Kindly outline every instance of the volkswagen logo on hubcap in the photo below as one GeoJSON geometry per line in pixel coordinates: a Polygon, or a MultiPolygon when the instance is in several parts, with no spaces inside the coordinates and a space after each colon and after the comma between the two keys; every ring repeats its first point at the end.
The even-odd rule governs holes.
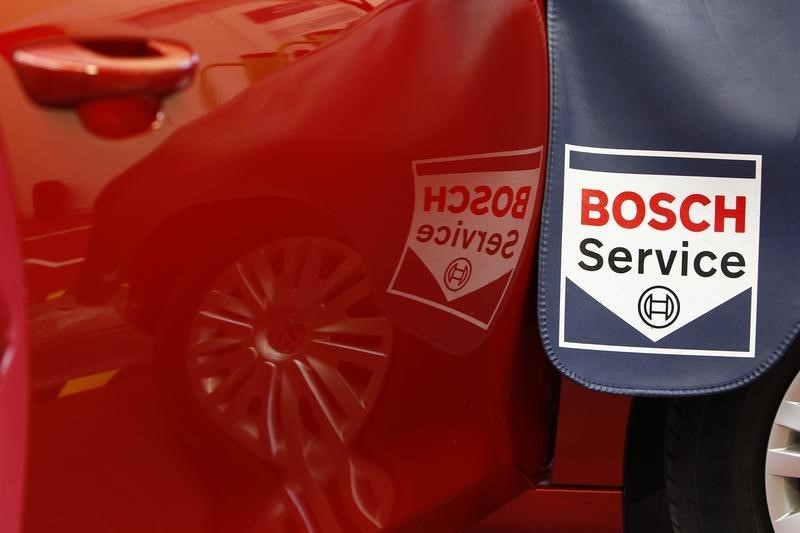
{"type": "Polygon", "coordinates": [[[270,346],[277,351],[285,354],[294,352],[301,344],[305,338],[306,334],[306,326],[304,321],[298,317],[294,316],[286,316],[271,327],[267,336],[267,340],[270,346]]]}

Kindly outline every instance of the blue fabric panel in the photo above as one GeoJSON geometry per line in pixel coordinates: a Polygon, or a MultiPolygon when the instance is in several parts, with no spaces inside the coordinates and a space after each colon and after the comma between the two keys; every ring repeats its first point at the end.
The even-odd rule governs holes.
{"type": "MultiPolygon", "coordinates": [[[[540,244],[540,326],[547,353],[561,372],[586,386],[608,392],[663,396],[702,394],[741,387],[765,372],[787,351],[797,333],[800,314],[800,223],[795,200],[800,194],[800,34],[800,3],[790,0],[733,3],[725,0],[607,0],[602,2],[551,0],[548,6],[551,82],[551,128],[546,195],[540,244]],[[736,291],[663,338],[652,340],[644,327],[634,327],[635,317],[624,319],[596,294],[599,284],[577,282],[564,266],[574,259],[563,249],[565,221],[577,217],[578,203],[565,208],[570,175],[590,176],[598,188],[610,187],[615,178],[627,180],[633,191],[645,190],[641,180],[658,174],[668,192],[671,179],[719,180],[723,192],[755,178],[759,170],[754,158],[760,156],[760,205],[749,196],[747,209],[760,211],[757,254],[757,284],[736,291]],[[755,315],[755,339],[749,328],[755,315]],[[565,168],[565,152],[569,154],[569,168],[565,168]]],[[[650,301],[639,287],[620,291],[620,297],[658,311],[665,293],[658,288],[650,301]]],[[[714,298],[716,287],[676,293],[674,305],[714,298]]],[[[601,242],[604,261],[612,247],[621,245],[589,223],[586,235],[601,242]]],[[[675,237],[674,249],[696,252],[709,243],[700,232],[687,246],[685,237],[675,237]]],[[[643,244],[628,247],[634,269],[643,244]]],[[[629,272],[603,280],[636,280],[636,272],[629,272]]],[[[654,270],[657,265],[653,251],[643,264],[654,270]]],[[[699,264],[712,265],[710,255],[699,264]]],[[[748,256],[748,268],[756,263],[748,256]]]]}

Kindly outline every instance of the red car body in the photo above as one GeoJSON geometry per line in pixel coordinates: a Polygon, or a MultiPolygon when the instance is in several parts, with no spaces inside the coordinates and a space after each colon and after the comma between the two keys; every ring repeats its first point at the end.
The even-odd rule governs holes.
{"type": "MultiPolygon", "coordinates": [[[[0,531],[365,531],[388,527],[411,531],[620,531],[623,523],[623,483],[630,398],[592,393],[558,377],[543,352],[536,323],[534,269],[543,172],[530,197],[530,233],[485,330],[408,300],[387,300],[384,292],[409,230],[412,161],[501,153],[546,145],[548,88],[542,2],[389,1],[377,7],[359,0],[226,0],[94,2],[50,1],[16,2],[0,8],[0,120],[4,139],[0,163],[0,245],[4,253],[0,281],[7,341],[0,376],[0,531]],[[227,258],[227,242],[262,231],[283,243],[287,227],[301,238],[324,236],[325,250],[357,250],[378,303],[392,324],[378,349],[382,362],[337,377],[308,362],[282,371],[284,401],[274,424],[285,431],[283,452],[224,424],[229,403],[210,405],[209,422],[173,397],[175,368],[163,369],[170,328],[193,303],[168,295],[195,271],[227,258]],[[360,387],[364,391],[355,404],[340,395],[360,387]],[[285,407],[293,398],[306,407],[285,407]],[[23,265],[26,291],[19,289],[23,265]]],[[[268,361],[273,369],[285,364],[292,344],[268,361]]],[[[311,328],[289,312],[277,324],[311,328]]],[[[272,322],[265,343],[278,346],[272,322]]]]}

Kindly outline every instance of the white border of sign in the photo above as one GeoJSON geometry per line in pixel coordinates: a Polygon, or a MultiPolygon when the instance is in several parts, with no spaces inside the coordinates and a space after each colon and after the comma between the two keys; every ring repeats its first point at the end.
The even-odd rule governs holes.
{"type": "MultiPolygon", "coordinates": [[[[598,351],[609,351],[627,353],[636,353],[674,355],[738,357],[747,358],[755,357],[758,288],[757,283],[752,287],[750,333],[750,342],[748,351],[735,351],[657,348],[582,343],[565,341],[565,301],[566,277],[563,260],[560,266],[559,336],[559,347],[598,351]]],[[[564,173],[570,166],[570,152],[573,150],[587,153],[671,158],[672,157],[704,159],[747,160],[755,162],[755,179],[760,187],[762,170],[762,156],[755,154],[733,154],[694,152],[615,149],[589,147],[569,144],[565,144],[564,173]]],[[[758,272],[758,257],[754,267],[758,272]]],[[[759,206],[759,234],[760,232],[760,204],[759,206]]]]}

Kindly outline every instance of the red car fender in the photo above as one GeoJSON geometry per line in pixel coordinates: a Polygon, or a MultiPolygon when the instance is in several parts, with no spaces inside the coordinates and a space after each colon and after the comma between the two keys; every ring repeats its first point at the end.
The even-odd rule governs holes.
{"type": "MultiPolygon", "coordinates": [[[[541,195],[542,151],[547,136],[547,80],[544,30],[540,10],[529,2],[447,2],[400,1],[388,4],[363,20],[358,27],[298,63],[251,87],[232,102],[179,129],[159,148],[111,182],[98,198],[94,233],[79,295],[86,301],[107,297],[122,280],[137,251],[160,223],[183,210],[209,203],[266,196],[299,200],[332,217],[352,239],[365,258],[372,285],[391,317],[445,351],[465,353],[482,344],[509,294],[528,275],[541,195]],[[448,237],[425,266],[437,272],[420,276],[420,265],[411,265],[414,287],[398,287],[405,242],[421,238],[414,216],[431,206],[450,215],[448,237]],[[456,305],[449,300],[456,295],[435,287],[440,273],[430,263],[460,256],[472,257],[476,288],[456,305]],[[450,193],[456,196],[436,199],[415,195],[414,175],[438,175],[432,194],[450,193]],[[165,179],[160,172],[176,159],[187,162],[165,179]],[[493,234],[515,240],[489,246],[493,234]],[[496,175],[520,184],[513,189],[496,175]],[[491,190],[480,179],[499,184],[491,190]]],[[[442,236],[427,236],[432,243],[442,236]]]]}

